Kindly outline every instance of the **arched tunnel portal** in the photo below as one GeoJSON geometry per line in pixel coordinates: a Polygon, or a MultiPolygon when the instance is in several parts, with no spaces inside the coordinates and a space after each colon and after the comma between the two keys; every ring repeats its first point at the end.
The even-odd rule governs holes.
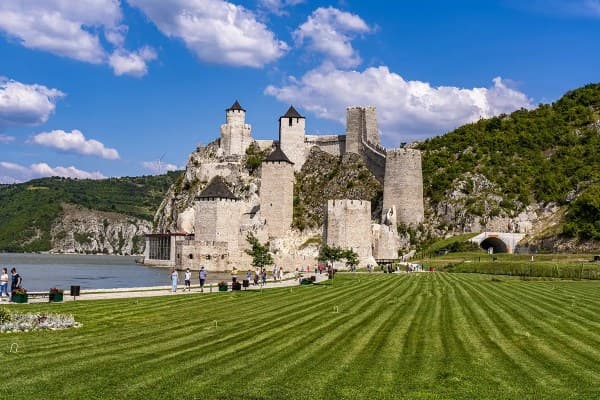
{"type": "Polygon", "coordinates": [[[493,253],[507,253],[508,251],[506,243],[504,242],[500,239],[496,237],[488,237],[480,243],[480,247],[484,249],[484,250],[488,250],[491,246],[493,249],[493,253]]]}

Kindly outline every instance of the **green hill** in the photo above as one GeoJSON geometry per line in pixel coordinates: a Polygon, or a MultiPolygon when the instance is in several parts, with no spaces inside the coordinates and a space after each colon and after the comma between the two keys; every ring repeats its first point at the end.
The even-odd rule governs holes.
{"type": "Polygon", "coordinates": [[[155,212],[171,184],[177,179],[181,172],[170,172],[165,175],[155,176],[112,178],[101,180],[81,180],[57,177],[37,179],[20,184],[0,185],[0,250],[9,251],[45,251],[51,248],[50,229],[54,221],[61,216],[62,204],[74,204],[93,210],[114,212],[141,219],[152,221],[155,212]]]}
{"type": "MultiPolygon", "coordinates": [[[[583,239],[600,239],[600,84],[591,84],[569,92],[553,104],[540,106],[530,111],[522,109],[515,112],[465,125],[447,134],[427,140],[417,146],[423,151],[423,169],[425,194],[430,200],[432,207],[446,198],[455,181],[468,173],[483,175],[500,190],[501,201],[498,206],[510,215],[514,215],[533,202],[544,204],[551,202],[567,208],[566,223],[562,233],[567,236],[578,236],[583,239]]],[[[476,212],[483,209],[474,205],[472,209],[476,212]]]]}

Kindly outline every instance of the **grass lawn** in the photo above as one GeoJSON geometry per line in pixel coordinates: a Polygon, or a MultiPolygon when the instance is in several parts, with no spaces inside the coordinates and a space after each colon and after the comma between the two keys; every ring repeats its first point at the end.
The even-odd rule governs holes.
{"type": "Polygon", "coordinates": [[[491,255],[481,252],[467,252],[463,253],[451,253],[441,256],[424,258],[412,260],[414,262],[421,263],[427,267],[432,267],[444,272],[477,273],[504,275],[559,278],[572,279],[600,279],[600,263],[592,261],[594,256],[590,254],[538,254],[533,256],[533,262],[531,259],[532,255],[518,254],[497,254],[491,255]]]}
{"type": "Polygon", "coordinates": [[[527,281],[482,275],[434,273],[405,275],[374,274],[338,275],[333,286],[323,285],[238,293],[191,294],[183,296],[16,306],[19,311],[54,311],[75,314],[83,328],[60,331],[0,334],[0,399],[190,399],[385,399],[400,398],[423,399],[526,399],[600,399],[600,281],[527,281]],[[18,353],[10,352],[11,343],[18,343],[18,353]]]}

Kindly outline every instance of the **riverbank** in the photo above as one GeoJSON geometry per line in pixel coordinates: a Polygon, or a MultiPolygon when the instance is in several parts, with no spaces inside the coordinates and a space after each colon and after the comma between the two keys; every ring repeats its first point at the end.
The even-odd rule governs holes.
{"type": "MultiPolygon", "coordinates": [[[[205,286],[203,291],[201,291],[199,285],[192,285],[190,291],[184,291],[184,285],[178,285],[176,292],[172,292],[171,285],[162,286],[140,287],[105,289],[82,290],[79,296],[74,298],[65,290],[63,300],[64,302],[77,301],[111,299],[137,298],[163,296],[171,296],[215,293],[219,293],[218,284],[213,283],[205,286]]],[[[299,279],[294,277],[288,277],[281,281],[268,280],[266,285],[254,285],[251,283],[247,290],[258,291],[266,289],[292,287],[299,285],[299,279]]],[[[48,297],[42,295],[45,293],[32,293],[28,303],[48,303],[48,297]]],[[[316,283],[322,282],[328,279],[326,274],[304,274],[303,277],[315,276],[316,283]]],[[[231,282],[227,282],[229,285],[228,292],[231,292],[231,282]]],[[[2,302],[3,305],[12,303],[2,302]]]]}

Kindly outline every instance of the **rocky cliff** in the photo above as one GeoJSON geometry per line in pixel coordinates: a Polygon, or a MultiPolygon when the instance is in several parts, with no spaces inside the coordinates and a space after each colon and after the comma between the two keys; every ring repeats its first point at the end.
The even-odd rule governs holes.
{"type": "Polygon", "coordinates": [[[92,210],[79,206],[68,204],[62,204],[63,211],[60,218],[56,220],[51,229],[52,247],[51,252],[64,253],[73,253],[94,254],[99,253],[121,255],[136,255],[143,254],[145,243],[145,234],[151,232],[152,227],[150,222],[117,213],[92,210]]]}

